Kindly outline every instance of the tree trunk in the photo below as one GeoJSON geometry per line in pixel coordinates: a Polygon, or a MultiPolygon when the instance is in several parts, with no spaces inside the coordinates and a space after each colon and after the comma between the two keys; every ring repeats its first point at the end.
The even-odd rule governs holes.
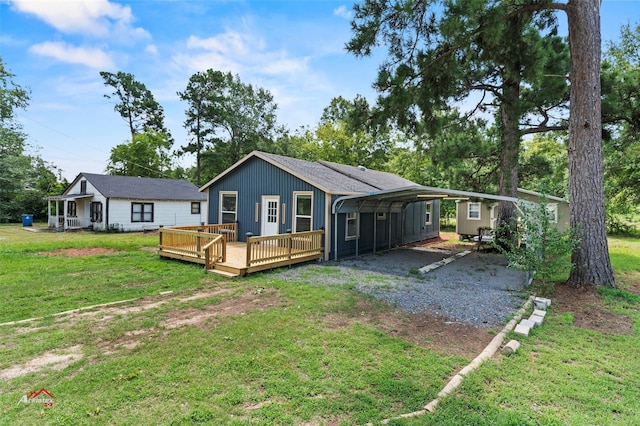
{"type": "MultiPolygon", "coordinates": [[[[519,121],[521,114],[519,105],[521,76],[521,64],[515,51],[505,62],[503,75],[502,92],[503,99],[501,104],[500,113],[502,136],[502,146],[500,151],[499,194],[504,196],[517,197],[518,179],[518,164],[521,134],[519,127],[519,121]]],[[[497,225],[499,230],[498,239],[510,240],[514,244],[516,236],[516,214],[515,207],[512,202],[500,201],[498,209],[497,225]]],[[[522,17],[517,15],[507,21],[507,33],[512,35],[515,41],[522,36],[523,26],[522,17]]]]}
{"type": "Polygon", "coordinates": [[[567,7],[571,61],[570,77],[569,164],[570,223],[579,233],[580,243],[571,255],[574,266],[568,281],[572,286],[579,287],[604,285],[615,287],[615,283],[609,256],[605,220],[602,142],[600,68],[601,48],[600,21],[600,0],[569,0],[567,7]]]}

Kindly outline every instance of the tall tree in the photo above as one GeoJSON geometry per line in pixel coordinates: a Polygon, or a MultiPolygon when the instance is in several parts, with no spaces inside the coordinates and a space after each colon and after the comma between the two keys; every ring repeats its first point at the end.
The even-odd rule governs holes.
{"type": "Polygon", "coordinates": [[[61,193],[60,186],[54,175],[55,166],[45,162],[38,155],[25,153],[28,147],[26,140],[27,136],[23,133],[21,125],[16,119],[16,111],[27,107],[30,99],[29,90],[14,82],[15,75],[8,71],[0,56],[0,222],[9,221],[20,221],[20,214],[27,213],[34,214],[36,219],[41,220],[46,217],[46,196],[61,193]]]}
{"type": "MultiPolygon", "coordinates": [[[[352,23],[353,38],[347,45],[348,50],[357,55],[370,55],[377,46],[384,43],[388,48],[388,58],[381,66],[374,86],[381,94],[379,101],[382,110],[405,129],[433,134],[441,129],[449,115],[441,112],[448,110],[454,102],[475,104],[468,115],[494,113],[500,132],[499,194],[516,196],[518,181],[518,161],[521,135],[545,131],[558,125],[552,114],[567,98],[566,79],[551,76],[565,76],[568,68],[567,47],[555,33],[553,14],[545,10],[518,11],[519,1],[464,0],[460,1],[412,0],[367,0],[355,6],[355,17],[352,23]]],[[[500,203],[499,224],[512,223],[516,211],[511,203],[500,203]]]]}
{"type": "Polygon", "coordinates": [[[120,71],[114,74],[109,72],[102,71],[100,74],[104,81],[105,86],[110,86],[114,89],[113,93],[103,95],[108,99],[115,99],[117,103],[114,108],[127,123],[129,128],[132,141],[136,134],[149,131],[166,134],[173,143],[171,135],[165,126],[164,121],[164,110],[155,99],[151,91],[142,83],[136,80],[134,75],[120,71]]]}
{"type": "Polygon", "coordinates": [[[627,25],[622,28],[619,41],[610,44],[604,56],[602,65],[603,117],[605,125],[604,135],[605,188],[607,215],[608,220],[616,221],[620,215],[630,214],[639,211],[640,199],[640,23],[633,27],[627,25]]]}
{"type": "Polygon", "coordinates": [[[568,19],[569,39],[571,54],[570,78],[571,82],[569,127],[569,158],[570,225],[578,230],[581,236],[580,242],[572,254],[572,262],[574,266],[567,282],[576,287],[605,285],[615,287],[615,282],[608,251],[605,216],[602,143],[601,84],[600,78],[601,54],[600,0],[570,0],[565,4],[553,4],[559,9],[566,11],[568,19]]]}
{"type": "Polygon", "coordinates": [[[270,92],[262,88],[255,88],[251,85],[243,83],[238,76],[211,70],[191,76],[186,91],[177,93],[181,98],[189,103],[185,125],[191,134],[195,137],[195,141],[183,148],[185,152],[200,152],[200,161],[199,174],[206,172],[205,178],[211,178],[223,171],[245,155],[254,150],[273,151],[274,142],[283,130],[277,125],[276,114],[277,106],[270,92]]]}
{"type": "Polygon", "coordinates": [[[206,144],[212,140],[217,125],[221,122],[223,101],[222,93],[225,76],[222,72],[209,69],[206,71],[193,74],[190,78],[185,91],[177,93],[180,99],[188,103],[188,107],[185,112],[186,116],[184,126],[194,139],[182,148],[183,152],[196,153],[196,185],[201,186],[201,154],[206,144]]]}
{"type": "Polygon", "coordinates": [[[20,125],[15,118],[16,110],[25,109],[29,102],[29,91],[14,82],[14,75],[5,68],[4,63],[0,56],[0,221],[9,218],[10,214],[8,207],[14,198],[16,193],[20,192],[24,187],[28,172],[30,163],[24,154],[25,144],[25,136],[20,125]]]}
{"type": "Polygon", "coordinates": [[[109,162],[106,169],[109,174],[125,176],[160,177],[166,177],[171,174],[171,169],[172,161],[170,152],[171,142],[167,135],[150,131],[149,132],[139,133],[134,135],[133,140],[118,145],[112,148],[109,162]]]}

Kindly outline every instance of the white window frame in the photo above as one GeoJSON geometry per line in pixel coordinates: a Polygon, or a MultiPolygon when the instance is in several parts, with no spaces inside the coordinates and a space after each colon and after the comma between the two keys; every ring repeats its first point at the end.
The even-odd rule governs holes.
{"type": "Polygon", "coordinates": [[[345,240],[353,240],[359,238],[359,213],[355,212],[350,212],[345,214],[345,240]],[[356,232],[355,235],[349,235],[349,225],[350,221],[355,221],[355,228],[356,232]]]}
{"type": "MultiPolygon", "coordinates": [[[[307,191],[293,191],[293,204],[292,227],[294,233],[298,232],[297,229],[297,218],[308,218],[310,223],[309,231],[313,230],[313,192],[307,191]],[[311,201],[310,211],[311,215],[302,215],[298,214],[298,201],[297,203],[298,196],[309,196],[311,201]]],[[[284,215],[284,209],[283,212],[284,215]]]]}
{"type": "Polygon", "coordinates": [[[482,204],[481,202],[468,202],[467,205],[467,219],[470,220],[481,220],[481,216],[482,204]],[[478,207],[478,217],[472,217],[471,214],[471,206],[473,205],[477,205],[478,207]]]}
{"type": "Polygon", "coordinates": [[[546,206],[547,213],[549,216],[549,221],[552,223],[558,223],[558,204],[556,203],[548,203],[546,206]]]}
{"type": "MultiPolygon", "coordinates": [[[[238,191],[219,191],[219,218],[218,223],[220,224],[225,223],[223,220],[224,214],[234,214],[234,218],[235,218],[233,222],[237,222],[238,206],[238,191]],[[223,210],[223,197],[226,195],[231,195],[235,196],[235,211],[227,211],[223,210]]],[[[230,223],[232,222],[225,222],[230,223]]]]}
{"type": "Polygon", "coordinates": [[[429,202],[425,203],[425,225],[431,225],[432,223],[433,202],[429,202]]]}

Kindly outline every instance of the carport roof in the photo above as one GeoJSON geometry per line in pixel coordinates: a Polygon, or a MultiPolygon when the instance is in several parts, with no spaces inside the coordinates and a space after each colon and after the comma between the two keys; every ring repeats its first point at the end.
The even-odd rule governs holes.
{"type": "Polygon", "coordinates": [[[516,203],[520,200],[514,197],[504,196],[468,191],[464,191],[417,185],[388,190],[375,191],[351,195],[341,196],[334,201],[332,208],[334,214],[340,211],[340,207],[347,204],[351,201],[359,204],[396,205],[406,204],[419,201],[426,201],[436,199],[464,199],[468,198],[487,199],[498,201],[508,201],[516,203]]]}

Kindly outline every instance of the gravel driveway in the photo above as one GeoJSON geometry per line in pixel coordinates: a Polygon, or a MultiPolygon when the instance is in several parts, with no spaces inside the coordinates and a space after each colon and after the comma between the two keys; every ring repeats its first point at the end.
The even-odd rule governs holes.
{"type": "Polygon", "coordinates": [[[393,305],[411,314],[430,313],[445,316],[451,321],[486,327],[492,327],[506,322],[508,316],[520,308],[528,295],[522,291],[527,285],[527,273],[506,268],[507,263],[503,256],[493,253],[473,252],[425,274],[418,273],[419,268],[454,255],[451,251],[417,247],[396,249],[383,254],[370,254],[351,259],[321,264],[309,264],[289,269],[277,274],[278,278],[316,285],[347,285],[363,293],[393,305]]]}

